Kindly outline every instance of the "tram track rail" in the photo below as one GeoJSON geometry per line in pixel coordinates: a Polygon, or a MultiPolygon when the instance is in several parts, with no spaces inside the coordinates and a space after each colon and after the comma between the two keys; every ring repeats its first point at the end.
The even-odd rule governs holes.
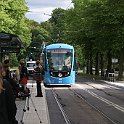
{"type": "MultiPolygon", "coordinates": [[[[117,99],[122,101],[123,103],[124,101],[124,99],[122,98],[120,98],[115,95],[105,91],[105,90],[98,88],[94,86],[89,83],[84,83],[87,85],[97,90],[97,91],[101,91],[102,92],[109,96],[115,97],[117,99]]],[[[123,92],[124,91],[123,88],[121,89],[115,86],[111,86],[110,84],[103,84],[105,85],[101,84],[100,85],[109,87],[110,88],[115,88],[112,90],[115,90],[123,92]]],[[[99,84],[98,82],[97,84],[99,84]]],[[[96,82],[95,81],[95,83],[96,83],[96,82]]]]}
{"type": "MultiPolygon", "coordinates": [[[[100,83],[97,81],[91,81],[95,83],[95,84],[99,84],[107,87],[112,88],[119,91],[124,91],[124,88],[123,87],[112,84],[109,84],[105,82],[100,83]]],[[[87,85],[89,85],[88,83],[87,85]]],[[[100,80],[100,82],[101,82],[101,81],[100,80]]],[[[90,86],[91,86],[91,85],[90,84],[90,86]]]]}
{"type": "Polygon", "coordinates": [[[92,86],[89,83],[86,82],[91,82],[96,84],[99,84],[104,86],[106,86],[110,88],[112,88],[116,90],[119,90],[119,91],[124,91],[124,87],[121,86],[117,86],[118,85],[110,84],[105,82],[104,80],[94,80],[94,79],[87,79],[87,78],[83,78],[83,77],[80,78],[78,80],[80,80],[86,83],[85,84],[87,84],[87,85],[92,86]],[[82,80],[83,79],[83,80],[82,80]],[[84,81],[85,80],[85,81],[84,81]]]}
{"type": "Polygon", "coordinates": [[[59,100],[56,93],[54,92],[54,88],[52,88],[52,92],[58,106],[61,112],[66,123],[67,124],[71,124],[71,123],[65,111],[62,106],[62,105],[59,100]]]}
{"type": "Polygon", "coordinates": [[[70,88],[69,89],[70,91],[74,93],[77,97],[84,101],[90,106],[98,112],[104,117],[108,119],[108,120],[114,124],[118,124],[111,119],[111,118],[101,111],[96,107],[89,102],[80,94],[74,90],[70,88]]]}
{"type": "MultiPolygon", "coordinates": [[[[118,124],[116,121],[115,119],[115,121],[111,119],[108,115],[103,112],[98,108],[94,106],[94,105],[87,101],[87,99],[83,96],[81,96],[83,95],[77,92],[73,89],[70,87],[66,88],[71,92],[78,98],[83,102],[84,102],[89,106],[95,111],[101,115],[102,117],[107,119],[109,123],[110,122],[112,124],[118,124]]],[[[69,120],[69,116],[67,114],[65,109],[64,111],[65,107],[64,109],[62,102],[61,104],[61,96],[60,98],[57,92],[56,94],[56,89],[52,88],[51,87],[52,93],[56,101],[57,105],[58,105],[61,112],[63,116],[66,123],[67,124],[71,124],[71,121],[73,120],[69,120]]]]}
{"type": "Polygon", "coordinates": [[[72,92],[76,95],[76,96],[82,100],[96,111],[102,115],[104,117],[110,121],[111,123],[116,124],[118,124],[116,122],[111,119],[111,118],[101,111],[99,110],[101,109],[99,109],[86,100],[81,94],[70,88],[67,88],[72,92]]]}
{"type": "Polygon", "coordinates": [[[108,83],[104,82],[105,81],[93,80],[89,80],[81,77],[76,81],[78,82],[77,85],[79,85],[80,89],[82,89],[82,90],[80,93],[78,90],[74,89],[78,93],[83,96],[84,99],[92,105],[97,108],[110,118],[111,120],[118,124],[123,124],[124,122],[121,118],[124,118],[122,117],[124,114],[124,108],[123,103],[124,105],[124,100],[123,95],[124,87],[108,83]],[[100,104],[98,106],[94,103],[96,102],[91,101],[91,99],[88,99],[87,96],[82,94],[82,92],[86,92],[90,94],[89,95],[93,96],[96,99],[98,99],[98,101],[100,104]],[[105,109],[105,111],[102,107],[104,104],[105,109]],[[107,106],[110,106],[110,108],[108,111],[107,106]]]}

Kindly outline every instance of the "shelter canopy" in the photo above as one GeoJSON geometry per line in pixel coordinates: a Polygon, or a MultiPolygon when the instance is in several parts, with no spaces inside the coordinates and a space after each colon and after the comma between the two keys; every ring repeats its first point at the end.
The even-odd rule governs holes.
{"type": "Polygon", "coordinates": [[[21,48],[23,47],[21,39],[16,35],[12,34],[6,33],[1,32],[0,35],[0,53],[19,53],[21,48]]]}

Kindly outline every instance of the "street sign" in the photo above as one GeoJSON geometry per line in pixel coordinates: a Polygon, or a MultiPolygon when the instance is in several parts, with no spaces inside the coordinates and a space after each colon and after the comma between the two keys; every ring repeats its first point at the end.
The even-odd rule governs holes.
{"type": "Polygon", "coordinates": [[[117,63],[118,61],[118,59],[112,58],[112,63],[117,63]]]}

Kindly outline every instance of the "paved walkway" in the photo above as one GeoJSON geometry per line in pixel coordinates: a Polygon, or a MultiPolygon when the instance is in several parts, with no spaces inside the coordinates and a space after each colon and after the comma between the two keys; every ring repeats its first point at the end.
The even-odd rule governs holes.
{"type": "MultiPolygon", "coordinates": [[[[19,99],[16,100],[17,111],[16,118],[18,121],[19,122],[21,122],[21,121],[23,117],[23,113],[24,115],[23,109],[25,105],[25,100],[19,99]]],[[[20,124],[21,123],[19,123],[19,124],[20,124]]]]}
{"type": "Polygon", "coordinates": [[[116,81],[112,82],[104,80],[101,80],[109,84],[116,85],[117,86],[124,87],[124,81],[116,81]]]}
{"type": "Polygon", "coordinates": [[[42,87],[43,97],[35,97],[36,95],[36,83],[32,82],[32,80],[29,80],[28,83],[28,88],[30,88],[31,95],[28,100],[28,97],[26,100],[26,104],[23,102],[25,101],[20,101],[24,103],[22,103],[22,106],[18,107],[17,105],[18,110],[17,111],[17,119],[19,122],[19,124],[21,124],[20,121],[22,117],[23,116],[23,121],[24,123],[25,124],[50,124],[48,111],[46,99],[45,89],[42,83],[42,87]],[[26,108],[26,112],[24,112],[24,117],[23,114],[22,113],[23,107],[24,109],[24,105],[27,105],[25,107],[26,108]],[[29,106],[29,110],[27,110],[27,107],[29,106]],[[29,105],[27,103],[29,99],[29,105]],[[19,113],[21,113],[21,116],[19,116],[19,113]],[[38,111],[35,111],[36,110],[38,111]]]}

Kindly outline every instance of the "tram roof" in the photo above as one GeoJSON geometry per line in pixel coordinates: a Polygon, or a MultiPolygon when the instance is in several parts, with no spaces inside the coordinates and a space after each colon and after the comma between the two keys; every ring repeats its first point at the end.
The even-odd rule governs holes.
{"type": "Polygon", "coordinates": [[[51,44],[47,46],[46,45],[46,49],[53,49],[57,48],[55,49],[59,48],[63,48],[67,49],[65,48],[69,49],[73,49],[73,46],[72,46],[68,44],[61,43],[57,43],[55,44],[51,44]]]}

